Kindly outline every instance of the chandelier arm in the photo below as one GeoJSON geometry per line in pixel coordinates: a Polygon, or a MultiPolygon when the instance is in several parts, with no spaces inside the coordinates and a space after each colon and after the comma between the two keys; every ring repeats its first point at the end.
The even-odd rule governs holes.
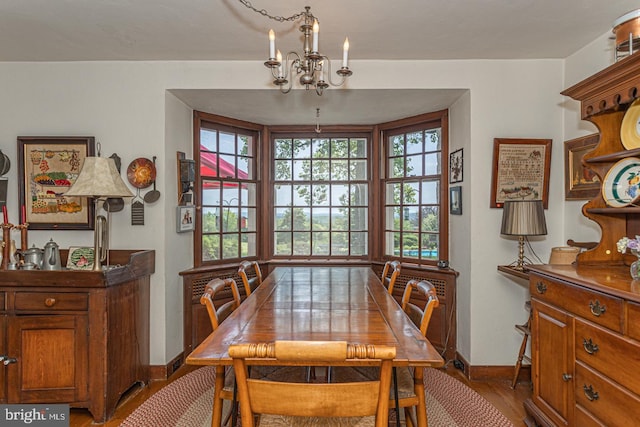
{"type": "Polygon", "coordinates": [[[241,4],[257,13],[258,13],[266,17],[279,22],[292,21],[297,20],[302,17],[308,17],[316,19],[314,15],[309,11],[309,7],[306,7],[306,11],[300,12],[293,15],[289,17],[277,16],[273,16],[268,13],[265,9],[258,9],[252,5],[249,0],[238,0],[241,4]]]}
{"type": "Polygon", "coordinates": [[[329,58],[325,56],[323,56],[323,65],[327,63],[327,70],[326,74],[328,77],[328,82],[331,86],[338,87],[342,86],[345,83],[347,75],[343,74],[338,74],[341,76],[341,80],[337,83],[333,81],[331,70],[331,62],[329,58]]]}

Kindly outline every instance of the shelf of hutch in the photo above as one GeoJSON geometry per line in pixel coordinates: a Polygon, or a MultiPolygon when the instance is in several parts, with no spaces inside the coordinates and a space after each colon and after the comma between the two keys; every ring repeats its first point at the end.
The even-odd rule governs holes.
{"type": "Polygon", "coordinates": [[[590,158],[585,160],[586,164],[590,164],[605,163],[616,162],[625,158],[632,157],[640,157],[640,149],[633,149],[631,150],[621,151],[595,157],[590,158]]]}
{"type": "MultiPolygon", "coordinates": [[[[133,384],[149,382],[149,316],[150,276],[155,270],[155,251],[112,250],[110,254],[110,262],[115,266],[106,271],[31,271],[21,270],[3,271],[0,275],[0,354],[5,362],[0,367],[0,403],[14,404],[25,403],[68,403],[71,407],[88,408],[96,422],[103,422],[111,417],[120,398],[133,384]]],[[[64,265],[69,251],[61,250],[61,260],[64,265]]]]}

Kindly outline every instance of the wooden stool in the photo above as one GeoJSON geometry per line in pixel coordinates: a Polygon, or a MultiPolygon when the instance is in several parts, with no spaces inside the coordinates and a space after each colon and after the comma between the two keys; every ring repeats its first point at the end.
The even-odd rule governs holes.
{"type": "Polygon", "coordinates": [[[530,335],[531,317],[531,305],[530,301],[525,302],[525,307],[529,312],[529,317],[526,323],[522,325],[515,325],[516,329],[523,333],[523,340],[521,344],[517,360],[515,366],[514,376],[512,382],[511,388],[515,389],[522,364],[523,360],[529,363],[531,362],[531,358],[525,355],[528,340],[530,335]]]}

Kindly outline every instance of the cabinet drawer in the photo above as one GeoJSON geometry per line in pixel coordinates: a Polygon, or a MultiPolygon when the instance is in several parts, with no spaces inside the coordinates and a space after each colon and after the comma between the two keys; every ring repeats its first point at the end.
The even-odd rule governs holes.
{"type": "Polygon", "coordinates": [[[627,332],[630,337],[635,339],[640,340],[640,304],[629,302],[627,304],[628,309],[627,318],[628,325],[627,332]]]}
{"type": "Polygon", "coordinates": [[[88,294],[84,293],[71,293],[49,292],[16,292],[14,306],[15,310],[23,310],[27,311],[42,310],[65,310],[86,311],[88,308],[88,294]]]}
{"type": "Polygon", "coordinates": [[[575,356],[577,360],[581,361],[634,392],[640,395],[640,361],[637,356],[640,352],[640,343],[626,338],[595,325],[576,319],[575,324],[575,356]]]}
{"type": "Polygon", "coordinates": [[[585,411],[598,419],[605,425],[613,427],[620,426],[636,425],[634,420],[640,419],[640,398],[634,394],[605,378],[581,363],[576,362],[575,397],[576,404],[582,407],[585,411]]]}
{"type": "Polygon", "coordinates": [[[584,318],[588,320],[599,324],[618,332],[622,332],[623,320],[623,300],[618,298],[564,283],[557,282],[532,274],[530,281],[530,292],[533,297],[540,299],[584,318]]]}

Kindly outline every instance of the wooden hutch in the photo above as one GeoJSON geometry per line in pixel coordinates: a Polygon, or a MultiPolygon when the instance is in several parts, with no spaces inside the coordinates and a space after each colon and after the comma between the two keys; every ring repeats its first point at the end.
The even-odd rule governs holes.
{"type": "MultiPolygon", "coordinates": [[[[632,260],[617,251],[616,243],[621,237],[640,235],[640,207],[609,207],[601,193],[583,206],[582,213],[601,227],[601,239],[596,247],[578,255],[576,263],[570,266],[544,265],[531,267],[529,284],[532,304],[532,369],[533,395],[525,404],[527,425],[560,426],[631,426],[640,419],[640,294],[640,283],[631,279],[629,265],[632,260]]],[[[584,159],[584,165],[594,171],[603,183],[608,170],[624,158],[640,156],[640,149],[626,150],[622,143],[620,130],[624,115],[633,101],[640,96],[640,53],[623,59],[561,93],[581,102],[581,116],[598,127],[600,134],[599,144],[584,159]]]]}

